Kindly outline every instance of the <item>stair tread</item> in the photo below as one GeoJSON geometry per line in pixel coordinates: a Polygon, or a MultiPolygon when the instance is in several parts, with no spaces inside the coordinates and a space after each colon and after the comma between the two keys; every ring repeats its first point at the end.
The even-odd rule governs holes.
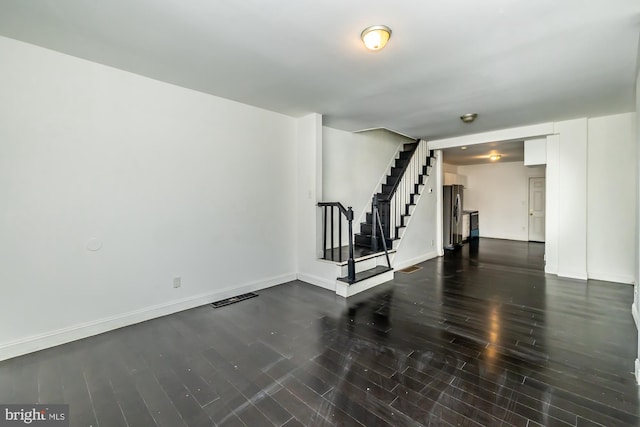
{"type": "Polygon", "coordinates": [[[346,276],[338,278],[337,280],[351,284],[357,283],[376,276],[393,270],[392,268],[385,266],[377,266],[372,269],[366,270],[356,273],[354,282],[350,282],[346,276]]]}
{"type": "MultiPolygon", "coordinates": [[[[362,233],[354,233],[355,236],[364,236],[368,238],[369,238],[373,235],[371,234],[364,233],[360,232],[362,233]]],[[[393,238],[389,238],[385,239],[388,241],[396,240],[393,238]]],[[[381,239],[381,235],[377,234],[376,233],[376,237],[380,239],[381,239]]]]}
{"type": "MultiPolygon", "coordinates": [[[[325,257],[321,258],[322,260],[334,263],[340,265],[346,265],[348,260],[349,246],[343,246],[339,248],[329,249],[325,250],[325,257]],[[340,251],[342,254],[342,260],[340,260],[340,251]]],[[[378,251],[374,251],[366,247],[354,245],[354,261],[357,263],[372,258],[383,256],[385,253],[381,247],[378,251]]],[[[397,252],[395,249],[388,249],[389,254],[397,252]]]]}

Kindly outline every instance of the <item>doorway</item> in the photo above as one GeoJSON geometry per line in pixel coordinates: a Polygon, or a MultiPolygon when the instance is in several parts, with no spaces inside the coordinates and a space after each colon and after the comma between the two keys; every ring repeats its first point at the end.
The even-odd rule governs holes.
{"type": "Polygon", "coordinates": [[[528,241],[545,242],[545,177],[534,177],[529,179],[529,216],[528,241]]]}

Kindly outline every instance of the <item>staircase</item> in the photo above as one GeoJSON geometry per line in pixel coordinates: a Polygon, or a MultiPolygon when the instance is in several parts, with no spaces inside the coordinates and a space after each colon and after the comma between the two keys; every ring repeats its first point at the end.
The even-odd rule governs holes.
{"type": "Polygon", "coordinates": [[[361,291],[393,279],[393,271],[389,255],[394,253],[405,230],[425,184],[432,164],[433,152],[428,150],[426,141],[419,140],[414,143],[404,144],[381,187],[381,191],[373,196],[370,211],[365,214],[365,222],[360,223],[360,232],[351,237],[353,214],[351,208],[346,209],[339,203],[319,203],[318,206],[323,207],[324,228],[324,260],[336,263],[339,268],[339,276],[336,282],[336,291],[339,295],[347,297],[361,291]],[[348,221],[349,231],[347,240],[348,246],[342,246],[342,221],[345,217],[348,221]],[[337,234],[338,246],[334,242],[335,228],[334,207],[338,208],[337,234]],[[331,242],[326,241],[328,233],[331,237],[331,242]],[[331,227],[329,232],[329,218],[331,227]]]}
{"type": "MultiPolygon", "coordinates": [[[[415,166],[411,168],[412,157],[418,148],[419,142],[414,143],[404,144],[403,148],[382,185],[381,192],[376,195],[379,202],[382,222],[386,244],[388,248],[393,248],[394,242],[398,241],[407,224],[422,188],[426,182],[431,164],[432,156],[431,151],[424,161],[416,166],[420,169],[415,171],[415,166]],[[403,204],[403,209],[392,224],[390,204],[394,200],[394,196],[399,188],[403,191],[410,190],[403,204]],[[403,178],[406,172],[415,176],[415,180],[410,183],[404,183],[403,178]],[[413,186],[408,189],[408,185],[413,186]]],[[[377,239],[373,239],[372,231],[373,227],[372,209],[366,213],[365,222],[360,223],[360,232],[355,235],[355,247],[362,247],[376,250],[382,248],[382,236],[377,232],[377,239]]],[[[426,150],[426,142],[424,147],[420,151],[423,157],[426,150]]]]}

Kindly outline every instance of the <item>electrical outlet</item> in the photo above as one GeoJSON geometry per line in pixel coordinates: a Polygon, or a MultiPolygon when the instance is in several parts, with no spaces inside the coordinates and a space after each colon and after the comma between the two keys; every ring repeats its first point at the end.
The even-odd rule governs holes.
{"type": "Polygon", "coordinates": [[[173,287],[176,288],[180,288],[181,286],[181,277],[174,277],[173,280],[173,287]]]}

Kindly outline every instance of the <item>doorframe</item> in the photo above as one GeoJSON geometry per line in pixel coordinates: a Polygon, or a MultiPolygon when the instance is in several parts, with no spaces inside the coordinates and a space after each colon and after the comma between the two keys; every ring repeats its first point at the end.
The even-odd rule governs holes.
{"type": "MultiPolygon", "coordinates": [[[[443,236],[443,222],[442,218],[443,198],[442,185],[444,181],[444,173],[442,165],[442,149],[494,142],[522,140],[544,137],[553,141],[557,140],[555,125],[552,121],[534,125],[519,127],[449,138],[428,141],[428,149],[439,152],[438,159],[437,187],[438,187],[436,204],[437,208],[436,235],[440,240],[438,247],[440,257],[445,254],[442,248],[443,236]]],[[[548,263],[550,249],[552,249],[551,259],[557,259],[557,233],[551,233],[549,229],[545,223],[545,272],[557,275],[557,265],[548,263]]],[[[549,200],[552,194],[548,190],[548,167],[545,173],[545,221],[548,217],[548,207],[553,200],[549,200]]],[[[547,157],[547,167],[549,162],[549,151],[547,157]]]]}
{"type": "Polygon", "coordinates": [[[531,216],[531,184],[533,179],[544,179],[544,184],[543,189],[545,198],[544,209],[545,228],[544,237],[545,241],[537,240],[531,240],[531,229],[530,218],[528,217],[527,227],[528,241],[533,242],[546,243],[546,210],[547,212],[546,205],[546,176],[530,176],[528,180],[528,215],[531,216]]]}

